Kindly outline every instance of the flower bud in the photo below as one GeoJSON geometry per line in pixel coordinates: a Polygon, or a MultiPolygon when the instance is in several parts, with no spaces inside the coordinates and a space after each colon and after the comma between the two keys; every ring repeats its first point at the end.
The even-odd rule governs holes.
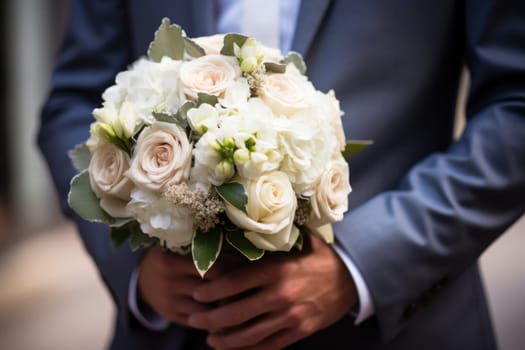
{"type": "Polygon", "coordinates": [[[249,161],[250,159],[250,152],[246,149],[237,149],[234,153],[234,160],[236,164],[242,165],[249,161]]]}
{"type": "Polygon", "coordinates": [[[215,176],[219,178],[224,179],[225,181],[231,178],[234,174],[234,169],[233,164],[229,161],[225,159],[224,159],[217,164],[215,168],[215,176]]]}
{"type": "Polygon", "coordinates": [[[251,57],[250,57],[243,59],[240,65],[241,70],[246,73],[250,73],[254,72],[257,68],[258,64],[257,58],[253,56],[251,57]]]}

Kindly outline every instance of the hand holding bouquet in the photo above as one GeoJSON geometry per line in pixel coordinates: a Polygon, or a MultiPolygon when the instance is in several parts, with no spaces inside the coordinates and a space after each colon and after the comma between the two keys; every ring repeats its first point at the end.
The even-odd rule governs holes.
{"type": "Polygon", "coordinates": [[[149,47],[148,58],[142,58],[116,76],[116,83],[103,93],[103,105],[92,112],[96,120],[91,126],[89,139],[70,153],[80,173],[72,180],[69,201],[72,208],[85,219],[109,224],[113,242],[118,245],[129,239],[133,249],[158,244],[174,252],[192,253],[197,270],[203,276],[217,259],[222,249],[229,245],[251,260],[258,260],[267,251],[288,251],[295,247],[300,249],[304,232],[320,234],[326,242],[332,242],[331,223],[341,220],[347,208],[350,190],[348,165],[344,157],[362,147],[361,143],[346,143],[341,120],[342,113],[333,90],[323,94],[315,88],[305,75],[305,65],[300,55],[292,52],[285,57],[276,49],[265,47],[252,38],[236,34],[219,35],[189,39],[179,27],[164,19],[149,47]]]}

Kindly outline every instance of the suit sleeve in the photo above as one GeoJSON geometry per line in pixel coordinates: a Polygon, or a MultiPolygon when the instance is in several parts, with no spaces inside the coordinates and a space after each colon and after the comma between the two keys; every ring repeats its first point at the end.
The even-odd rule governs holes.
{"type": "Polygon", "coordinates": [[[467,110],[467,126],[462,136],[446,152],[433,154],[411,168],[400,185],[394,190],[379,194],[349,213],[342,222],[334,227],[338,240],[358,266],[372,295],[375,313],[384,338],[391,339],[406,324],[402,316],[407,307],[423,293],[431,289],[442,281],[457,276],[476,261],[485,248],[525,212],[525,1],[467,0],[465,4],[464,13],[466,52],[466,62],[471,78],[467,110]]]}
{"type": "MultiPolygon", "coordinates": [[[[122,1],[72,1],[70,12],[69,27],[53,73],[50,95],[42,110],[41,125],[38,136],[38,143],[45,157],[58,193],[61,207],[64,213],[76,223],[86,248],[96,264],[101,276],[106,283],[119,309],[127,311],[127,297],[130,276],[140,257],[124,245],[120,250],[111,247],[107,228],[102,225],[85,222],[68,207],[67,200],[70,180],[76,173],[67,155],[68,150],[87,139],[89,132],[89,126],[93,119],[91,113],[92,109],[101,103],[101,93],[109,86],[113,84],[116,73],[124,69],[130,60],[126,22],[126,12],[122,1]]],[[[126,317],[127,312],[120,312],[119,315],[126,317]]]]}

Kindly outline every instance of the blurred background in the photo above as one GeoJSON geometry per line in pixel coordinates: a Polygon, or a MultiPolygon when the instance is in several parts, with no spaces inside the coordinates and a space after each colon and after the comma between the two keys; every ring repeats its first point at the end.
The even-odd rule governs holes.
{"type": "MultiPolygon", "coordinates": [[[[105,348],[111,333],[111,320],[114,310],[109,295],[103,286],[91,261],[85,252],[72,226],[61,217],[52,185],[42,158],[35,145],[39,109],[46,96],[52,62],[62,38],[69,4],[68,0],[5,0],[0,3],[1,32],[0,43],[5,52],[0,57],[0,311],[0,349],[9,350],[42,349],[59,350],[65,349],[92,350],[105,348]]],[[[484,278],[500,350],[524,349],[525,333],[522,328],[525,323],[525,278],[523,267],[525,260],[525,218],[523,218],[485,252],[481,260],[484,278]]],[[[459,113],[457,133],[461,132],[461,113],[459,113]]]]}

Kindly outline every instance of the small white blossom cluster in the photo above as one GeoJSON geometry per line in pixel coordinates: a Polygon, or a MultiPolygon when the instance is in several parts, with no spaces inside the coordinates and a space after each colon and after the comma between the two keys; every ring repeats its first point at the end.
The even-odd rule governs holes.
{"type": "Polygon", "coordinates": [[[299,236],[298,224],[314,229],[341,220],[346,210],[350,191],[348,166],[341,152],[346,146],[339,103],[332,90],[327,93],[319,92],[293,63],[285,62],[279,50],[265,47],[250,37],[241,45],[233,44],[233,55],[220,54],[226,40],[222,35],[193,39],[206,53],[197,57],[186,55],[180,60],[165,56],[157,62],[143,57],[116,77],[116,83],[103,93],[103,105],[92,112],[96,120],[91,127],[91,135],[86,143],[92,156],[88,169],[91,188],[100,200],[100,207],[114,218],[136,220],[145,234],[158,238],[167,248],[177,251],[190,244],[196,230],[205,231],[217,226],[232,223],[242,230],[246,239],[258,248],[273,251],[289,251],[299,236]],[[241,184],[248,199],[244,209],[217,195],[216,190],[228,183],[241,184]],[[265,68],[269,62],[282,71],[265,68]]]}

